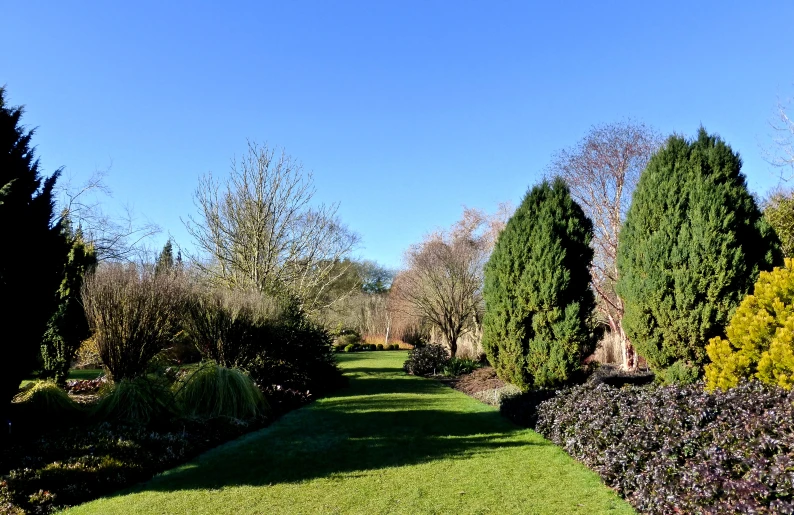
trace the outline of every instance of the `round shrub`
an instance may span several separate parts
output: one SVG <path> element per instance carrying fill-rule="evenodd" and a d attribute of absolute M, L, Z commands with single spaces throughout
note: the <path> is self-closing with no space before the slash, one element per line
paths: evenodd
<path fill-rule="evenodd" d="M 62 389 L 53 381 L 36 381 L 14 397 L 13 402 L 18 411 L 22 411 L 25 419 L 29 421 L 38 420 L 45 421 L 49 424 L 66 419 L 71 420 L 81 412 L 80 406 L 70 398 L 67 392 Z"/>
<path fill-rule="evenodd" d="M 356 333 L 347 333 L 339 336 L 336 340 L 335 344 L 343 346 L 351 345 L 356 345 L 361 343 L 361 337 Z"/>
<path fill-rule="evenodd" d="M 393 350 L 400 350 L 400 348 L 399 344 L 391 344 L 390 347 Z"/>
<path fill-rule="evenodd" d="M 702 128 L 693 142 L 679 136 L 671 136 L 664 147 L 651 158 L 637 185 L 625 222 L 620 232 L 617 259 L 619 278 L 615 288 L 625 304 L 624 329 L 640 355 L 656 370 L 665 369 L 680 359 L 700 368 L 706 360 L 706 344 L 712 338 L 722 334 L 730 316 L 750 289 L 762 270 L 768 270 L 783 261 L 779 240 L 762 215 L 747 188 L 739 155 L 717 136 L 707 134 Z"/>
<path fill-rule="evenodd" d="M 410 351 L 408 357 L 403 366 L 404 370 L 410 374 L 423 376 L 441 373 L 451 358 L 446 348 L 440 345 L 432 344 L 420 347 L 416 347 Z"/>
<path fill-rule="evenodd" d="M 355 349 L 355 345 L 351 344 L 348 345 L 344 347 L 344 349 L 345 352 L 353 352 L 357 349 Z"/>
<path fill-rule="evenodd" d="M 544 181 L 530 190 L 500 235 L 486 268 L 483 295 L 485 302 L 482 345 L 490 362 L 501 379 L 526 390 L 532 387 L 550 387 L 569 381 L 581 370 L 583 358 L 595 350 L 597 339 L 590 326 L 590 318 L 595 306 L 595 300 L 590 284 L 590 264 L 593 254 L 590 242 L 593 236 L 593 225 L 571 196 L 568 188 L 562 179 L 556 178 L 552 182 Z"/>
<path fill-rule="evenodd" d="M 154 421 L 159 421 L 170 418 L 174 411 L 174 398 L 167 383 L 161 378 L 151 378 L 143 376 L 132 379 L 125 379 L 111 385 L 108 392 L 100 401 L 95 408 L 94 415 L 104 420 L 116 420 L 128 423 L 145 425 Z"/>
<path fill-rule="evenodd" d="M 705 349 L 712 363 L 705 366 L 707 385 L 709 389 L 721 388 L 725 389 L 737 386 L 741 378 L 754 378 L 768 384 L 774 384 L 790 390 L 794 384 L 794 259 L 785 259 L 785 266 L 760 274 L 752 295 L 746 296 L 733 316 L 726 330 L 727 338 L 714 337 Z"/>
<path fill-rule="evenodd" d="M 377 346 L 374 344 L 367 344 L 368 350 L 373 351 L 377 350 Z"/>
<path fill-rule="evenodd" d="M 377 344 L 376 346 L 376 350 L 380 351 L 384 350 L 384 345 L 382 344 Z"/>
<path fill-rule="evenodd" d="M 228 368 L 212 363 L 202 365 L 192 373 L 187 376 L 178 388 L 176 398 L 182 413 L 189 417 L 206 419 L 210 418 L 225 417 L 243 420 L 255 418 L 264 414 L 268 411 L 268 405 L 261 391 L 250 377 L 238 369 Z"/>

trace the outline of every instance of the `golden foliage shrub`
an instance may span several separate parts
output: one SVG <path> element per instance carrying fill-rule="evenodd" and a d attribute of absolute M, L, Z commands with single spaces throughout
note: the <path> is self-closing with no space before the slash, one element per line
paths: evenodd
<path fill-rule="evenodd" d="M 753 294 L 745 297 L 732 318 L 726 330 L 727 338 L 713 337 L 705 349 L 712 362 L 705 367 L 707 388 L 712 390 L 716 388 L 726 389 L 737 385 L 741 378 L 754 378 L 766 383 L 790 389 L 794 386 L 794 260 L 786 258 L 784 267 L 775 268 L 772 272 L 761 272 L 755 285 Z"/>

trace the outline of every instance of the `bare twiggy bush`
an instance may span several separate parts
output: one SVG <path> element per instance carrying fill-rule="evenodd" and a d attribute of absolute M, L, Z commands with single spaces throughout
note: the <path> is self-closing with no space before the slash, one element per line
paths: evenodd
<path fill-rule="evenodd" d="M 244 367 L 258 349 L 257 340 L 261 335 L 259 329 L 264 321 L 276 316 L 278 309 L 275 303 L 270 301 L 257 292 L 250 293 L 219 290 L 212 290 L 201 292 L 194 292 L 186 303 L 186 314 L 184 326 L 188 337 L 199 350 L 203 356 L 225 367 Z"/>
<path fill-rule="evenodd" d="M 86 278 L 83 289 L 83 300 L 86 314 L 100 356 L 112 379 L 116 382 L 137 377 L 144 374 L 152 358 L 173 340 L 180 327 L 184 293 L 183 285 L 178 278 L 168 274 L 156 275 L 130 264 L 109 264 L 100 267 L 93 275 Z"/>

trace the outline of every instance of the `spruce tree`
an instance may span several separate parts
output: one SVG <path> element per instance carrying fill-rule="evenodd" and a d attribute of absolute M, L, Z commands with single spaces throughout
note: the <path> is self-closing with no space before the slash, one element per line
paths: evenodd
<path fill-rule="evenodd" d="M 593 254 L 590 242 L 593 236 L 592 223 L 572 197 L 563 179 L 555 178 L 552 182 L 544 181 L 529 191 L 501 234 L 485 269 L 483 337 L 483 346 L 487 356 L 500 378 L 525 390 L 531 387 L 550 387 L 570 381 L 581 368 L 582 359 L 594 350 L 596 340 L 589 323 L 595 304 L 590 284 L 589 268 Z"/>
<path fill-rule="evenodd" d="M 732 313 L 752 287 L 761 270 L 768 270 L 783 263 L 779 240 L 762 215 L 746 186 L 739 155 L 720 139 L 701 128 L 696 139 L 692 141 L 673 135 L 652 158 L 641 176 L 619 238 L 617 261 L 620 279 L 616 287 L 625 304 L 624 329 L 640 354 L 656 369 L 691 367 L 698 371 L 706 358 L 705 346 L 709 339 L 722 334 Z"/>
<path fill-rule="evenodd" d="M 57 291 L 62 278 L 68 247 L 59 221 L 54 220 L 52 191 L 60 171 L 47 178 L 42 178 L 31 144 L 32 130 L 26 130 L 20 124 L 23 108 L 6 105 L 5 88 L 0 88 L 0 198 L 0 225 L 3 229 L 4 248 L 0 254 L 0 298 L 2 302 L 0 310 L 0 355 L 5 366 L 0 377 L 0 423 L 6 420 L 11 398 L 17 393 L 21 380 L 35 369 L 41 343 L 47 324 L 57 305 Z"/>

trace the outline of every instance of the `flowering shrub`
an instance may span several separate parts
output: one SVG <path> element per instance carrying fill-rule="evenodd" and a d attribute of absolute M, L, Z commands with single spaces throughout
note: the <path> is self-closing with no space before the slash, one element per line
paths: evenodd
<path fill-rule="evenodd" d="M 579 386 L 558 392 L 557 396 L 539 405 L 536 430 L 600 474 L 603 480 L 625 497 L 641 512 L 655 514 L 684 513 L 794 513 L 794 393 L 756 382 L 741 382 L 737 387 L 724 391 L 706 392 L 701 382 L 690 386 L 612 388 L 604 384 Z"/>

